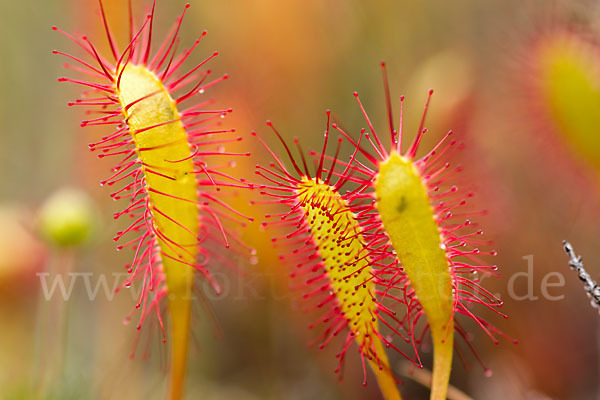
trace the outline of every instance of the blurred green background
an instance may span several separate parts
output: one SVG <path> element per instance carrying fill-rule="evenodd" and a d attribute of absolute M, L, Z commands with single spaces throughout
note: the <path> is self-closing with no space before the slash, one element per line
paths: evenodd
<path fill-rule="evenodd" d="M 535 64 L 535 44 L 561 31 L 584 36 L 594 52 L 600 25 L 600 1 L 456 0 L 452 1 L 264 0 L 193 1 L 180 34 L 185 48 L 206 28 L 209 32 L 193 58 L 197 63 L 217 49 L 221 53 L 209 66 L 217 75 L 228 71 L 230 79 L 213 90 L 219 105 L 235 109 L 226 124 L 247 138 L 251 129 L 268 134 L 264 121 L 269 118 L 285 136 L 301 136 L 305 147 L 320 148 L 327 109 L 355 135 L 365 124 L 351 92 L 358 91 L 375 125 L 386 132 L 385 105 L 379 61 L 387 61 L 394 107 L 398 110 L 400 95 L 406 95 L 405 128 L 409 137 L 416 131 L 428 88 L 435 88 L 424 149 L 430 148 L 451 128 L 466 145 L 458 162 L 465 167 L 464 178 L 476 191 L 475 206 L 490 212 L 478 220 L 494 245 L 502 278 L 486 280 L 485 286 L 503 298 L 509 319 L 493 318 L 499 328 L 521 342 L 515 346 L 506 341 L 495 347 L 480 329 L 473 327 L 474 343 L 494 375 L 487 379 L 472 354 L 466 351 L 467 367 L 457 357 L 450 382 L 476 399 L 596 399 L 599 395 L 600 320 L 573 272 L 569 270 L 560 241 L 570 239 L 594 279 L 600 278 L 598 251 L 600 203 L 597 164 L 578 155 L 563 125 L 553 124 L 552 109 L 544 115 L 544 100 Z M 135 360 L 128 359 L 136 329 L 121 322 L 135 303 L 125 291 L 109 301 L 102 291 L 92 302 L 80 277 L 69 300 L 44 300 L 40 272 L 70 271 L 98 274 L 120 273 L 132 255 L 129 251 L 116 252 L 112 236 L 123 224 L 113 222 L 112 213 L 121 209 L 97 183 L 108 176 L 111 160 L 99 160 L 86 146 L 109 132 L 101 128 L 79 128 L 84 112 L 65 106 L 78 95 L 79 88 L 56 82 L 59 76 L 74 76 L 50 50 L 79 54 L 73 43 L 50 29 L 54 24 L 70 32 L 84 32 L 105 52 L 107 48 L 96 0 L 13 1 L 0 0 L 0 397 L 4 399 L 163 399 L 167 356 L 155 336 L 141 341 Z M 207 293 L 208 307 L 198 302 L 187 386 L 189 399 L 376 399 L 380 395 L 372 375 L 367 388 L 362 387 L 362 369 L 354 351 L 347 359 L 345 380 L 339 384 L 334 372 L 339 343 L 321 351 L 305 346 L 314 336 L 306 327 L 313 319 L 301 312 L 298 297 L 288 292 L 287 266 L 278 263 L 267 235 L 252 225 L 244 235 L 259 251 L 257 265 L 239 260 L 246 276 L 227 271 L 221 277 L 230 287 L 219 299 Z M 73 250 L 58 250 L 46 244 L 39 233 L 39 211 L 51 194 L 65 186 L 78 188 L 89 195 L 96 211 L 90 240 Z M 156 37 L 163 36 L 184 7 L 182 0 L 157 0 Z M 122 44 L 127 33 L 127 1 L 105 0 L 108 17 Z M 401 389 L 406 399 L 427 399 L 428 390 L 404 375 Z M 565 284 L 547 289 L 553 300 L 541 290 L 545 278 L 554 271 L 564 275 Z M 251 179 L 256 158 L 238 166 L 234 173 Z M 262 160 L 265 154 L 250 137 L 240 146 Z M 244 193 L 234 202 L 258 217 L 264 210 L 248 208 L 249 194 Z M 150 2 L 133 1 L 139 19 Z M 396 354 L 391 354 L 394 369 L 401 372 L 405 364 Z M 533 260 L 530 278 L 514 274 L 528 272 L 528 260 Z M 599 79 L 589 84 L 600 98 Z M 599 71 L 591 56 L 589 71 Z M 143 358 L 146 348 L 152 351 L 148 361 Z M 431 357 L 424 353 L 425 364 L 431 366 Z"/>

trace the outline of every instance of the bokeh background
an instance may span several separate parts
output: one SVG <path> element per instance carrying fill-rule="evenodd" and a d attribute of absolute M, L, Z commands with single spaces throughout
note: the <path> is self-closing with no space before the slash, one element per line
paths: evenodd
<path fill-rule="evenodd" d="M 266 156 L 249 134 L 252 129 L 268 135 L 264 121 L 269 118 L 286 137 L 300 136 L 305 147 L 320 148 L 327 109 L 356 135 L 365 124 L 351 92 L 357 90 L 377 127 L 386 130 L 385 105 L 379 62 L 387 61 L 394 107 L 398 108 L 400 95 L 406 95 L 405 129 L 409 138 L 416 131 L 428 88 L 435 88 L 424 149 L 434 145 L 449 128 L 467 145 L 458 157 L 470 186 L 477 188 L 474 207 L 489 211 L 479 219 L 497 251 L 502 278 L 486 280 L 485 285 L 503 298 L 509 319 L 496 318 L 497 326 L 520 343 L 516 346 L 505 340 L 495 347 L 482 331 L 472 326 L 476 348 L 494 374 L 487 378 L 471 353 L 466 352 L 467 366 L 456 357 L 451 383 L 475 399 L 595 399 L 599 397 L 600 316 L 590 307 L 577 276 L 570 270 L 560 242 L 567 238 L 583 256 L 592 278 L 600 278 L 598 251 L 600 198 L 593 150 L 583 157 L 569 141 L 569 125 L 552 118 L 557 109 L 545 106 L 535 59 L 535 44 L 560 32 L 580 36 L 591 45 L 585 51 L 597 53 L 600 1 L 456 0 L 452 1 L 264 0 L 193 1 L 182 30 L 183 46 L 191 44 L 203 28 L 209 31 L 193 60 L 199 61 L 217 49 L 221 53 L 211 64 L 212 71 L 230 74 L 230 79 L 212 90 L 218 104 L 235 109 L 226 124 L 247 138 L 239 148 L 255 153 L 255 158 L 238 164 L 235 174 L 251 178 L 255 162 Z M 91 302 L 81 279 L 74 284 L 70 301 L 44 299 L 39 273 L 66 271 L 95 274 L 121 273 L 131 253 L 115 251 L 112 236 L 121 226 L 111 218 L 120 207 L 97 182 L 108 176 L 111 161 L 97 159 L 86 145 L 108 132 L 102 128 L 79 128 L 84 112 L 65 105 L 77 96 L 78 88 L 57 82 L 57 77 L 74 74 L 61 68 L 65 60 L 50 53 L 54 49 L 78 54 L 74 44 L 50 29 L 54 24 L 70 32 L 85 32 L 103 51 L 107 49 L 96 0 L 0 1 L 0 399 L 162 399 L 168 355 L 155 338 L 144 339 L 135 359 L 129 360 L 136 328 L 121 323 L 135 302 L 126 292 L 109 301 L 102 292 Z M 321 351 L 305 346 L 314 337 L 306 327 L 313 320 L 301 312 L 298 298 L 289 292 L 288 266 L 279 263 L 268 237 L 255 223 L 242 234 L 258 251 L 257 260 L 238 259 L 245 275 L 226 270 L 220 277 L 229 284 L 224 296 L 197 303 L 187 387 L 189 399 L 377 399 L 380 395 L 372 375 L 363 389 L 360 362 L 354 354 L 347 359 L 345 380 L 340 384 L 334 374 L 336 345 Z M 86 244 L 65 252 L 46 242 L 40 232 L 40 212 L 52 194 L 64 187 L 76 188 L 88 196 L 93 208 L 93 232 Z M 157 37 L 163 36 L 184 7 L 183 0 L 157 0 Z M 127 33 L 127 1 L 105 0 L 107 13 L 122 45 Z M 594 56 L 588 58 L 592 96 L 591 121 L 600 114 L 600 77 Z M 426 399 L 429 392 L 412 377 L 402 375 L 405 399 Z M 544 296 L 541 283 L 554 271 L 564 276 L 564 285 L 547 288 L 554 301 Z M 258 217 L 264 210 L 247 206 L 253 195 L 241 192 L 234 203 Z M 391 354 L 394 369 L 403 374 L 408 370 L 402 359 Z M 138 18 L 148 8 L 148 1 L 134 0 Z M 528 299 L 510 297 L 511 277 L 515 294 Z M 425 364 L 431 366 L 431 357 L 424 353 Z"/>

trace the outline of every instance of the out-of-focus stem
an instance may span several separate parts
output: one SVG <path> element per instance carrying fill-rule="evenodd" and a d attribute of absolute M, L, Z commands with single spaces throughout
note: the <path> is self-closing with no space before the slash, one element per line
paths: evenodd
<path fill-rule="evenodd" d="M 37 325 L 35 342 L 36 346 L 34 362 L 33 385 L 38 397 L 45 397 L 62 381 L 66 344 L 67 320 L 67 303 L 69 299 L 64 299 L 56 290 L 50 298 L 45 298 L 43 292 L 40 296 L 37 314 Z M 48 285 L 55 279 L 60 279 L 68 286 L 69 272 L 73 270 L 74 260 L 73 249 L 57 249 L 49 259 L 47 270 L 49 275 L 41 277 L 48 280 Z"/>

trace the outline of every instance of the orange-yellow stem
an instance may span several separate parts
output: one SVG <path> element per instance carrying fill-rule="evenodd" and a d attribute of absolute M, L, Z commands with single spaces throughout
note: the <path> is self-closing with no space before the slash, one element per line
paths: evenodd
<path fill-rule="evenodd" d="M 403 400 L 397 387 L 397 381 L 393 372 L 390 367 L 382 342 L 378 340 L 372 343 L 375 349 L 375 351 L 378 355 L 382 354 L 383 355 L 380 359 L 380 363 L 383 364 L 383 369 L 379 369 L 377 362 L 373 359 L 368 361 L 375 375 L 381 392 L 385 400 Z"/>

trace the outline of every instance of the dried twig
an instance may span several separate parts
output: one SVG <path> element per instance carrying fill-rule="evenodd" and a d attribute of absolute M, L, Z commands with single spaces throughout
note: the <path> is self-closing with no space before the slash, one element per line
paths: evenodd
<path fill-rule="evenodd" d="M 583 264 L 581 256 L 576 255 L 572 246 L 567 241 L 563 241 L 563 245 L 566 252 L 570 256 L 569 266 L 578 273 L 579 279 L 584 282 L 584 288 L 591 301 L 592 306 L 600 311 L 600 288 L 597 284 L 585 270 Z"/>
<path fill-rule="evenodd" d="M 399 374 L 412 380 L 426 387 L 431 389 L 432 379 L 432 373 L 428 370 L 424 368 L 415 368 L 411 363 L 402 361 L 399 365 Z M 447 400 L 474 400 L 472 398 L 457 388 L 449 384 L 447 395 Z"/>

